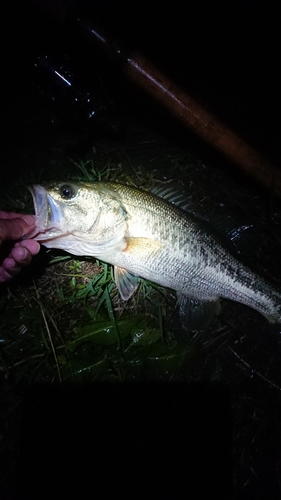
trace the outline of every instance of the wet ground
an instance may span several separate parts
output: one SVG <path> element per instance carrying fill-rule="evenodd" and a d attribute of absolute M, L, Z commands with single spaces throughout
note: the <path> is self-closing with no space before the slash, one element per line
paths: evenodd
<path fill-rule="evenodd" d="M 120 345 L 116 339 L 106 346 L 103 335 L 106 328 L 113 337 L 111 312 L 105 295 L 102 310 L 102 334 L 85 347 L 79 345 L 76 351 L 69 348 L 80 338 L 88 307 L 96 308 L 100 298 L 89 294 L 93 277 L 103 271 L 105 283 L 110 285 L 110 273 L 86 261 L 69 260 L 50 265 L 51 256 L 43 251 L 28 271 L 15 282 L 1 288 L 1 330 L 2 468 L 7 486 L 4 498 L 12 498 L 10 484 L 20 478 L 16 490 L 19 499 L 21 490 L 30 496 L 31 471 L 43 480 L 49 457 L 41 454 L 52 434 L 53 479 L 56 467 L 71 463 L 67 456 L 75 457 L 72 474 L 90 476 L 88 454 L 82 456 L 78 441 L 87 441 L 96 471 L 94 489 L 99 482 L 119 484 L 132 474 L 136 485 L 152 479 L 156 497 L 166 493 L 168 498 L 182 498 L 195 486 L 199 494 L 205 483 L 220 498 L 281 498 L 280 390 L 280 327 L 268 324 L 258 313 L 242 305 L 223 301 L 221 319 L 206 332 L 192 333 L 182 330 L 174 309 L 177 300 L 170 292 L 143 287 L 140 295 L 127 305 L 121 304 L 113 288 L 109 290 L 117 325 L 127 335 Z M 245 228 L 233 242 L 240 259 L 280 286 L 280 235 L 281 213 L 280 201 L 244 177 L 123 80 L 95 53 L 95 64 L 84 69 L 90 53 L 86 49 L 80 62 L 81 46 L 69 41 L 58 49 L 59 31 L 48 18 L 43 35 L 39 36 L 39 21 L 30 24 L 25 18 L 26 25 L 36 30 L 38 47 L 25 42 L 12 57 L 6 55 L 8 71 L 2 101 L 1 209 L 27 212 L 32 209 L 27 183 L 98 176 L 130 183 L 146 189 L 169 183 L 184 191 L 194 211 L 221 221 L 225 215 L 234 227 Z M 240 41 L 228 37 L 230 57 L 222 70 L 223 57 L 217 50 L 228 29 L 213 31 L 205 20 L 201 27 L 190 23 L 186 36 L 190 44 L 200 32 L 196 56 L 190 56 L 188 73 L 177 70 L 189 48 L 172 57 L 167 41 L 163 39 L 163 51 L 159 56 L 159 43 L 151 46 L 151 56 L 177 80 L 197 94 L 205 105 L 218 113 L 277 164 L 280 160 L 279 97 L 277 87 L 272 34 L 270 57 L 266 61 L 259 50 L 264 44 L 257 36 L 257 24 L 251 29 L 256 45 L 246 44 L 242 67 L 233 55 L 242 55 L 247 29 L 242 29 Z M 65 45 L 73 59 L 66 61 L 79 75 L 79 89 L 87 85 L 90 77 L 98 117 L 90 127 L 84 122 L 73 125 L 71 106 L 66 102 L 64 106 L 50 105 L 54 91 L 50 80 L 34 73 L 33 61 L 47 50 L 65 60 Z M 61 398 L 57 388 L 61 382 L 75 381 L 81 385 L 76 393 L 71 385 Z M 116 463 L 121 461 L 116 473 L 100 467 L 100 463 Z M 10 23 L 12 33 L 22 25 L 19 12 Z M 85 429 L 79 438 L 65 429 L 77 427 Z M 142 40 L 139 47 L 148 55 L 150 45 Z M 50 24 L 53 30 L 51 39 L 45 33 Z M 252 19 L 249 7 L 243 21 Z M 140 329 L 137 314 L 146 321 Z M 111 21 L 111 28 L 115 35 L 119 28 Z M 62 446 L 61 456 L 56 458 L 57 446 Z M 229 227 L 220 223 L 220 230 L 228 232 Z M 213 42 L 208 47 L 207 40 L 213 34 Z M 41 433 L 42 426 L 46 431 L 46 439 Z M 234 17 L 240 19 L 236 6 Z M 148 34 L 152 29 L 152 21 L 148 25 Z M 20 431 L 23 422 L 25 438 Z M 179 41 L 187 41 L 182 33 Z M 142 456 L 148 461 L 144 468 Z"/>

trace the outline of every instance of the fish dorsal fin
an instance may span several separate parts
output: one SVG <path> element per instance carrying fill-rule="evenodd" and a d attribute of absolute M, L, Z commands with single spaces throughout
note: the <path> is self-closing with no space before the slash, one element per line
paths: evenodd
<path fill-rule="evenodd" d="M 218 208 L 211 213 L 207 221 L 213 232 L 219 236 L 221 240 L 233 254 L 251 258 L 257 258 L 266 244 L 266 241 L 260 238 L 260 234 L 259 225 L 255 223 L 252 217 L 246 214 L 239 213 L 226 209 L 223 206 Z"/>
<path fill-rule="evenodd" d="M 160 186 L 162 187 L 157 187 L 152 190 L 151 193 L 155 195 L 184 210 L 189 211 L 191 200 L 190 202 L 190 197 L 189 197 L 184 193 L 180 192 L 176 187 L 172 186 L 164 186 L 166 187 Z"/>
<path fill-rule="evenodd" d="M 123 268 L 122 267 L 114 266 L 114 270 L 115 282 L 120 294 L 122 299 L 127 301 L 134 293 L 136 290 L 138 286 L 138 277 L 133 275 Z"/>
<path fill-rule="evenodd" d="M 222 204 L 218 205 L 215 201 L 206 200 L 202 203 L 192 199 L 192 196 L 177 190 L 177 187 L 170 185 L 153 188 L 152 193 L 162 198 L 187 212 L 204 224 L 206 229 L 217 235 L 221 241 L 230 251 L 236 255 L 240 255 L 251 258 L 255 258 L 260 255 L 267 242 L 260 238 L 259 224 L 255 222 L 252 216 L 238 208 L 228 209 Z"/>
<path fill-rule="evenodd" d="M 208 328 L 211 324 L 215 322 L 216 318 L 220 312 L 220 300 L 210 301 L 203 301 L 190 298 L 184 295 L 178 294 L 179 309 L 180 319 L 183 327 L 188 330 L 195 330 L 199 331 Z"/>

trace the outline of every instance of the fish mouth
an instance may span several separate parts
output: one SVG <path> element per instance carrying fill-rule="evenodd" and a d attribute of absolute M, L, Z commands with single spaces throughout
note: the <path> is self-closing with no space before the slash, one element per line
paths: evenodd
<path fill-rule="evenodd" d="M 28 188 L 31 193 L 33 200 L 35 212 L 36 222 L 36 227 L 33 234 L 28 236 L 37 240 L 42 241 L 58 236 L 61 232 L 58 225 L 59 221 L 59 208 L 54 199 L 49 195 L 47 191 L 43 186 L 39 185 L 33 185 Z"/>

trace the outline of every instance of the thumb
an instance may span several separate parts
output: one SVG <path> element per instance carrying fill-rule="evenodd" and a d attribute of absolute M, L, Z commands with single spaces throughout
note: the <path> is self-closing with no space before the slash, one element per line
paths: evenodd
<path fill-rule="evenodd" d="M 23 219 L 19 218 L 15 218 L 13 219 L 0 219 L 0 241 L 1 243 L 6 240 L 13 240 L 15 241 L 21 239 L 24 235 L 30 231 L 30 227 Z"/>

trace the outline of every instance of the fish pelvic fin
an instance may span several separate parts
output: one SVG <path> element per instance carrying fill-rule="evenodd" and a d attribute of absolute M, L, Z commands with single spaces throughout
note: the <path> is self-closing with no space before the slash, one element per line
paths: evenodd
<path fill-rule="evenodd" d="M 198 331 L 205 329 L 214 324 L 221 310 L 220 300 L 208 301 L 204 301 L 191 298 L 181 294 L 177 294 L 179 306 L 179 310 L 180 320 L 184 329 Z"/>
<path fill-rule="evenodd" d="M 122 299 L 126 301 L 133 295 L 138 287 L 138 277 L 130 273 L 125 269 L 121 267 L 115 266 L 114 267 L 114 272 L 115 282 Z"/>

